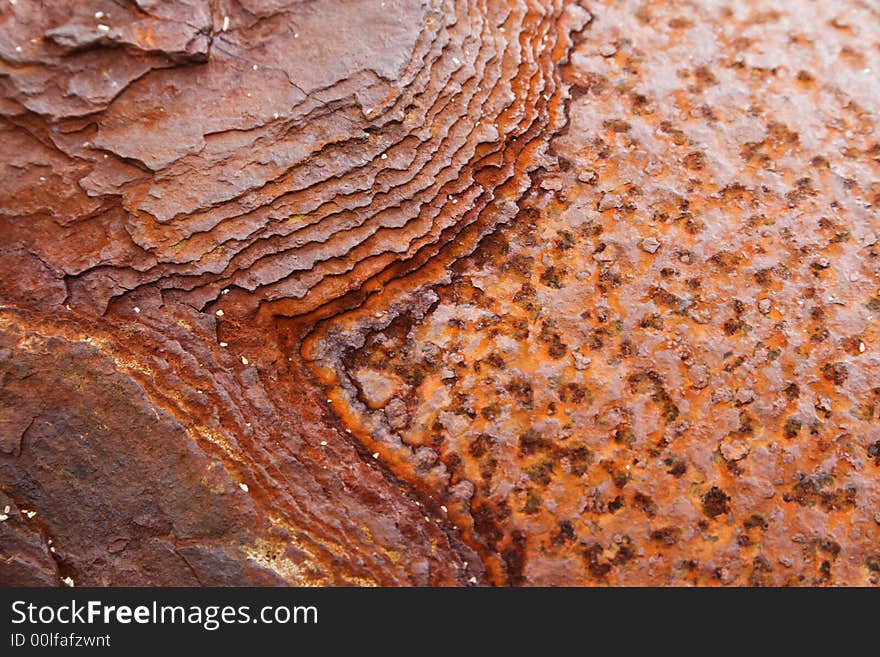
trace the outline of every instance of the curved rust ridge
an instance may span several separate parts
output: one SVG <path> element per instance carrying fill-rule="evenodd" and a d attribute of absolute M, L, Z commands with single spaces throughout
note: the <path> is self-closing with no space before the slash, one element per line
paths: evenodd
<path fill-rule="evenodd" d="M 4 4 L 0 28 L 4 183 L 0 191 L 3 401 L 0 467 L 4 584 L 427 584 L 460 585 L 487 581 L 483 563 L 449 522 L 435 521 L 433 500 L 372 457 L 339 421 L 291 344 L 319 320 L 358 304 L 388 283 L 421 271 L 444 253 L 473 251 L 480 237 L 511 217 L 534 169 L 549 165 L 546 138 L 564 122 L 558 66 L 589 14 L 558 2 L 418 1 L 241 2 L 137 3 L 82 7 L 60 2 Z"/>

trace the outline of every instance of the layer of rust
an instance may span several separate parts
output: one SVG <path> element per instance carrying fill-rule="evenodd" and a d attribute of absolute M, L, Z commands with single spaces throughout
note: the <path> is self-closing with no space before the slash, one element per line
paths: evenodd
<path fill-rule="evenodd" d="M 559 167 L 538 174 L 513 223 L 485 239 L 479 251 L 450 268 L 434 267 L 418 290 L 399 285 L 356 311 L 318 325 L 303 352 L 330 390 L 346 424 L 401 477 L 430 491 L 481 557 L 494 584 L 738 585 L 861 585 L 878 583 L 880 387 L 877 233 L 880 229 L 877 127 L 880 15 L 865 6 L 820 3 L 816 14 L 752 3 L 726 10 L 693 3 L 592 3 L 595 18 L 565 72 L 574 97 L 565 134 L 551 142 Z"/>
<path fill-rule="evenodd" d="M 473 250 L 480 236 L 514 215 L 532 171 L 547 164 L 548 137 L 564 123 L 559 65 L 589 14 L 561 3 L 460 1 L 310 2 L 4 3 L 0 17 L 3 97 L 0 215 L 2 401 L 0 550 L 4 584 L 465 584 L 487 581 L 481 560 L 451 527 L 422 520 L 432 500 L 375 461 L 339 422 L 302 362 L 280 346 L 278 322 L 309 328 L 314 319 L 357 304 L 382 282 L 429 261 L 450 242 Z"/>
<path fill-rule="evenodd" d="M 880 388 L 878 267 L 880 14 L 865 3 L 822 1 L 806 14 L 797 2 L 594 2 L 469 0 L 136 2 L 90 4 L 20 1 L 0 9 L 0 373 L 0 582 L 7 585 L 239 585 L 877 584 L 880 574 Z"/>

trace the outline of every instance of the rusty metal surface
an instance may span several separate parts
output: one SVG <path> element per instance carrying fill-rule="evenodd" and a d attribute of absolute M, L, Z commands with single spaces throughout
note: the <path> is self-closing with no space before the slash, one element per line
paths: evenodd
<path fill-rule="evenodd" d="M 428 487 L 484 558 L 494 582 L 513 584 L 865 584 L 878 582 L 880 363 L 878 356 L 878 144 L 875 130 L 880 93 L 879 16 L 866 6 L 818 3 L 815 15 L 798 12 L 798 2 L 769 11 L 752 2 L 727 10 L 690 3 L 592 3 L 594 19 L 565 72 L 574 89 L 565 135 L 552 141 L 559 169 L 540 176 L 513 223 L 485 240 L 478 253 L 456 264 L 446 281 L 382 316 L 382 301 L 320 327 L 310 352 L 354 431 L 401 476 Z"/>
<path fill-rule="evenodd" d="M 745 2 L 725 7 L 710 2 L 412 1 L 114 3 L 16 2 L 0 13 L 0 434 L 0 580 L 3 584 L 646 585 L 876 585 L 880 568 L 880 279 L 877 262 L 880 195 L 880 14 L 864 2 Z"/>

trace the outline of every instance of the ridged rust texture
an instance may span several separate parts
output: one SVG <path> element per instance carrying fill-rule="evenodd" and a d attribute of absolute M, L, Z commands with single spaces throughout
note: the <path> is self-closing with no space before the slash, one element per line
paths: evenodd
<path fill-rule="evenodd" d="M 832 2 L 713 2 L 267 1 L 76 3 L 16 0 L 0 13 L 0 231 L 0 582 L 5 584 L 546 585 L 877 584 L 880 568 L 880 371 L 878 321 L 880 14 L 869 2 Z"/>

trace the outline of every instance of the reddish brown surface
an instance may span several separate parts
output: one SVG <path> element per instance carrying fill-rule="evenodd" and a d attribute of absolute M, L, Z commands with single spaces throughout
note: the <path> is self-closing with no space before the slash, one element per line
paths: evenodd
<path fill-rule="evenodd" d="M 0 25 L 2 141 L 0 186 L 0 582 L 7 584 L 483 584 L 876 584 L 880 567 L 880 390 L 878 266 L 880 15 L 859 2 L 741 3 L 730 10 L 699 2 L 494 3 L 485 2 L 242 2 L 140 3 L 71 10 L 68 2 L 4 5 Z"/>

